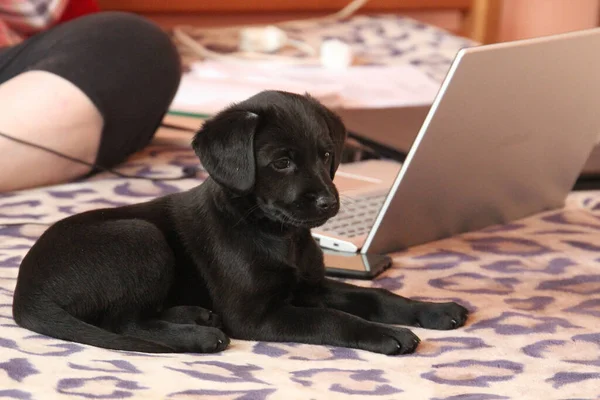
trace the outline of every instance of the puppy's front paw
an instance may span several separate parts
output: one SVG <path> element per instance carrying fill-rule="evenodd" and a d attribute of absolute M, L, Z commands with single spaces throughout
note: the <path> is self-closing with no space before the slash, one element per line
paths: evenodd
<path fill-rule="evenodd" d="M 444 330 L 449 330 L 458 328 L 464 325 L 468 317 L 468 310 L 459 304 L 452 302 L 446 303 L 429 303 L 422 306 L 417 314 L 417 321 L 416 325 L 427 329 Z"/>
<path fill-rule="evenodd" d="M 370 327 L 363 333 L 358 341 L 358 348 L 369 351 L 388 355 L 405 354 L 413 353 L 421 341 L 410 329 L 382 326 L 380 327 Z"/>

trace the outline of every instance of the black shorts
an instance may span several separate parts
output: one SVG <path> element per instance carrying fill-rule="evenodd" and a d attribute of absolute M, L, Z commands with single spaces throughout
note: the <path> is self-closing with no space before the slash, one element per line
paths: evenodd
<path fill-rule="evenodd" d="M 78 18 L 39 34 L 16 46 L 0 49 L 0 84 L 26 71 L 39 70 L 50 72 L 66 79 L 82 90 L 95 105 L 103 117 L 104 125 L 96 163 L 104 167 L 111 167 L 123 161 L 126 157 L 147 145 L 155 133 L 177 90 L 181 75 L 180 58 L 170 38 L 159 28 L 150 21 L 132 14 L 117 12 L 103 12 Z"/>

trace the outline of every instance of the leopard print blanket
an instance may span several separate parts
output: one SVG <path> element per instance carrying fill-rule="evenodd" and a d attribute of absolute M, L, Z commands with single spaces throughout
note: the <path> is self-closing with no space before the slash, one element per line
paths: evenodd
<path fill-rule="evenodd" d="M 299 399 L 407 399 L 411 400 L 600 399 L 600 194 L 580 191 L 569 196 L 565 207 L 501 226 L 497 226 L 417 247 L 393 255 L 394 266 L 376 280 L 355 284 L 386 288 L 406 296 L 435 301 L 454 300 L 470 308 L 471 316 L 465 328 L 444 332 L 414 329 L 423 341 L 415 354 L 390 357 L 349 349 L 288 343 L 267 343 L 234 340 L 225 353 L 205 355 L 151 355 L 105 350 L 37 335 L 15 325 L 11 315 L 12 296 L 21 259 L 48 225 L 68 215 L 90 209 L 135 203 L 198 185 L 206 176 L 178 181 L 148 182 L 101 174 L 80 182 L 0 195 L 0 398 L 27 399 Z M 341 24 L 315 24 L 304 28 L 307 37 L 337 36 L 351 42 L 357 49 L 378 55 L 383 61 L 414 64 L 434 78 L 441 80 L 457 50 L 472 43 L 403 17 L 360 17 Z M 157 177 L 179 175 L 180 168 L 198 163 L 189 146 L 189 134 L 162 129 L 148 148 L 130 158 L 119 170 L 125 173 Z"/>

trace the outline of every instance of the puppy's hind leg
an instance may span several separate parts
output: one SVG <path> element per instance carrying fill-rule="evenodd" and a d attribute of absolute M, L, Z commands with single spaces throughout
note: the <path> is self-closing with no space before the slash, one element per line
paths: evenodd
<path fill-rule="evenodd" d="M 222 326 L 221 319 L 219 316 L 211 311 L 198 306 L 181 305 L 183 306 L 177 306 L 163 310 L 157 319 L 178 324 L 195 324 L 199 325 L 219 328 Z"/>
<path fill-rule="evenodd" d="M 20 326 L 51 337 L 117 350 L 152 352 L 204 352 L 220 350 L 229 340 L 217 329 L 193 325 L 181 325 L 160 321 L 147 321 L 141 315 L 154 316 L 161 307 L 170 289 L 175 271 L 175 258 L 161 230 L 144 220 L 123 219 L 81 224 L 67 220 L 49 229 L 37 242 L 22 262 L 13 303 L 13 313 L 15 320 Z"/>
<path fill-rule="evenodd" d="M 123 329 L 122 334 L 144 340 L 162 343 L 172 348 L 177 352 L 194 353 L 209 353 L 222 351 L 229 345 L 230 339 L 220 330 L 213 327 L 202 326 L 194 324 L 180 324 L 156 319 L 158 320 L 148 320 L 130 321 Z"/>
<path fill-rule="evenodd" d="M 15 303 L 15 307 L 13 312 L 14 318 L 18 325 L 38 333 L 60 339 L 108 349 L 152 353 L 171 353 L 176 350 L 164 344 L 139 338 L 118 334 L 87 323 L 75 317 L 50 300 L 39 294 L 34 300 L 30 300 L 24 309 L 19 302 Z"/>

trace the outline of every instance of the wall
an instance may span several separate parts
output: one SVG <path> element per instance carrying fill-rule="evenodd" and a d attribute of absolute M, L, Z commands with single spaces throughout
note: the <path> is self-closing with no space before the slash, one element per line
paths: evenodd
<path fill-rule="evenodd" d="M 502 0 L 502 12 L 498 35 L 498 41 L 514 40 L 595 27 L 598 26 L 600 11 L 600 0 Z"/>

